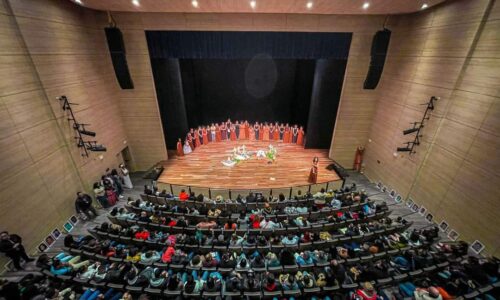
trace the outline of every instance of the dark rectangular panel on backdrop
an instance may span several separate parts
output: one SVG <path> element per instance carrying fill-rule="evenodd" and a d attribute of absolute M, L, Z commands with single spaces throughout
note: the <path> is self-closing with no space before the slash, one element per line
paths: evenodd
<path fill-rule="evenodd" d="M 113 27 L 106 27 L 105 30 L 106 37 L 116 77 L 122 89 L 132 89 L 134 88 L 132 80 L 130 75 L 126 58 L 126 53 L 122 34 L 119 28 Z"/>
<path fill-rule="evenodd" d="M 364 84 L 364 89 L 375 89 L 381 77 L 385 62 L 387 52 L 391 35 L 391 31 L 387 29 L 383 29 L 385 30 L 379 31 L 375 34 L 372 42 L 371 55 L 371 60 L 368 72 Z"/>

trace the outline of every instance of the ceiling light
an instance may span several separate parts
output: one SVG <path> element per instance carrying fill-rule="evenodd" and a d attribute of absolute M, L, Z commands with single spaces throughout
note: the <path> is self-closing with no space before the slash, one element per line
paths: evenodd
<path fill-rule="evenodd" d="M 135 6 L 140 6 L 139 0 L 132 0 L 132 4 Z"/>
<path fill-rule="evenodd" d="M 74 0 L 75 2 L 79 4 L 83 4 L 81 0 Z"/>
<path fill-rule="evenodd" d="M 362 7 L 364 9 L 368 9 L 370 5 L 370 3 L 366 2 L 365 2 Z"/>
<path fill-rule="evenodd" d="M 313 7 L 313 3 L 314 2 L 310 1 L 309 2 L 308 1 L 306 5 L 307 9 L 311 9 Z"/>
<path fill-rule="evenodd" d="M 425 9 L 428 8 L 428 4 L 424 3 L 421 7 L 421 9 Z"/>
<path fill-rule="evenodd" d="M 193 7 L 198 8 L 198 4 L 199 5 L 197 0 L 194 0 L 191 2 Z"/>
<path fill-rule="evenodd" d="M 256 2 L 257 1 L 254 0 L 250 1 L 250 5 L 252 9 L 255 9 L 256 7 Z"/>

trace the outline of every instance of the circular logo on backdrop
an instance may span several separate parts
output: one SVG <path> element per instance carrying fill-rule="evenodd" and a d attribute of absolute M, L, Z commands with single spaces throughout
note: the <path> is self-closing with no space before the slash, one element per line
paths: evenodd
<path fill-rule="evenodd" d="M 245 82 L 246 88 L 249 94 L 256 98 L 263 98 L 271 94 L 275 87 L 277 80 L 277 76 L 278 74 L 276 65 L 273 59 L 270 55 L 266 54 L 257 54 L 249 62 L 245 71 Z"/>

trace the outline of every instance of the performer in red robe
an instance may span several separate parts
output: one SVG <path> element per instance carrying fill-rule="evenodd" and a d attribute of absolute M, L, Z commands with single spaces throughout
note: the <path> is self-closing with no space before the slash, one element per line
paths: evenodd
<path fill-rule="evenodd" d="M 283 124 L 283 122 L 279 128 L 279 140 L 284 142 L 284 138 L 285 128 Z"/>
<path fill-rule="evenodd" d="M 261 140 L 262 142 L 264 135 L 264 126 L 265 125 L 261 124 L 259 126 L 259 140 Z"/>
<path fill-rule="evenodd" d="M 353 168 L 360 173 L 362 164 L 364 149 L 364 147 L 360 146 L 358 147 L 357 148 L 354 163 L 354 164 Z"/>
<path fill-rule="evenodd" d="M 253 126 L 255 138 L 255 140 L 259 140 L 260 134 L 259 135 L 260 127 L 260 126 L 258 122 L 256 122 Z"/>
<path fill-rule="evenodd" d="M 250 134 L 250 125 L 247 120 L 246 122 L 245 120 L 245 131 L 246 139 L 248 139 Z"/>
<path fill-rule="evenodd" d="M 225 141 L 226 139 L 227 141 L 227 130 L 226 123 L 223 122 L 221 126 L 220 125 L 221 136 L 221 140 Z"/>
<path fill-rule="evenodd" d="M 318 164 L 319 160 L 318 157 L 314 157 L 313 161 L 313 165 L 311 168 L 308 180 L 309 183 L 316 184 L 317 180 L 318 172 Z"/>
<path fill-rule="evenodd" d="M 256 137 L 255 132 L 256 134 L 256 131 L 254 127 L 250 127 L 252 128 L 249 128 L 249 140 L 254 141 L 255 141 Z"/>
<path fill-rule="evenodd" d="M 301 126 L 298 133 L 297 144 L 299 145 L 303 145 L 304 139 L 304 131 L 302 126 Z"/>
<path fill-rule="evenodd" d="M 186 139 L 188 142 L 189 146 L 191 149 L 192 152 L 194 150 L 193 135 L 192 137 L 191 132 L 188 132 L 188 134 L 186 138 Z"/>
<path fill-rule="evenodd" d="M 290 128 L 288 124 L 286 124 L 285 129 L 283 141 L 285 143 L 290 143 L 291 138 L 289 137 L 291 137 Z"/>
<path fill-rule="evenodd" d="M 230 130 L 230 139 L 231 141 L 235 141 L 236 139 L 236 130 L 235 125 L 231 125 Z"/>
<path fill-rule="evenodd" d="M 275 141 L 279 141 L 279 126 L 277 122 L 276 122 L 274 126 L 273 138 Z"/>
<path fill-rule="evenodd" d="M 247 131 L 246 124 L 242 121 L 240 124 L 239 139 L 241 140 L 245 140 L 247 137 Z"/>
<path fill-rule="evenodd" d="M 268 125 L 267 122 L 264 126 L 262 132 L 263 130 L 263 140 L 265 141 L 269 141 L 269 134 L 270 130 Z"/>
<path fill-rule="evenodd" d="M 181 138 L 179 138 L 177 144 L 177 156 L 184 156 L 183 147 L 182 143 Z"/>
<path fill-rule="evenodd" d="M 221 130 L 218 124 L 214 127 L 216 127 L 216 142 L 220 142 L 221 140 Z"/>
<path fill-rule="evenodd" d="M 199 134 L 199 129 L 194 131 L 194 142 L 195 148 L 197 148 L 201 146 L 201 144 Z"/>
<path fill-rule="evenodd" d="M 207 145 L 209 141 L 208 140 L 208 133 L 206 127 L 203 127 L 202 132 L 203 144 L 206 145 Z"/>

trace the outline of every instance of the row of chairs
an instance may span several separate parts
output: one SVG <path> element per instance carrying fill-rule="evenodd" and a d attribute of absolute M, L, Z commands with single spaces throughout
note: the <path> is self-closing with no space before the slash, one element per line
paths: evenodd
<path fill-rule="evenodd" d="M 272 214 L 267 216 L 276 218 L 279 220 L 287 219 L 293 217 L 293 218 L 300 217 L 306 217 L 310 220 L 318 220 L 320 219 L 336 213 L 349 211 L 356 212 L 362 209 L 364 205 L 373 203 L 373 201 L 369 202 L 361 203 L 349 206 L 345 206 L 338 209 L 323 208 L 322 210 L 312 212 L 293 214 Z M 170 211 L 161 211 L 160 209 L 161 215 L 174 217 L 176 218 L 182 216 L 189 220 L 198 221 L 198 222 L 207 219 L 211 220 L 215 220 L 226 221 L 230 219 L 236 220 L 239 216 L 239 212 L 235 213 L 231 213 L 231 216 L 218 216 L 196 215 L 172 212 Z M 124 207 L 130 212 L 139 213 L 145 210 L 149 215 L 153 212 L 146 210 L 126 204 Z"/>
<path fill-rule="evenodd" d="M 151 296 L 157 298 L 175 298 L 181 296 L 185 298 L 194 298 L 235 297 L 237 298 L 244 297 L 248 299 L 270 299 L 276 297 L 293 297 L 327 295 L 332 295 L 336 293 L 343 294 L 356 289 L 360 286 L 357 282 L 332 286 L 307 288 L 296 290 L 257 291 L 253 292 L 239 292 L 241 291 L 232 292 L 226 291 L 223 287 L 221 291 L 213 292 L 203 291 L 198 293 L 192 294 L 179 290 L 157 289 L 157 288 L 133 286 L 122 284 L 99 282 L 92 279 L 82 279 L 77 276 L 65 275 L 54 275 L 48 270 L 42 270 L 42 273 L 52 280 L 59 280 L 78 285 L 103 289 L 110 288 L 121 291 L 127 291 L 133 294 L 137 294 L 146 293 Z M 371 282 L 376 288 L 389 287 L 404 282 L 415 280 L 431 276 L 449 266 L 449 262 L 445 262 L 421 269 L 402 274 L 392 276 Z M 497 284 L 485 286 L 463 297 L 466 299 L 472 299 L 478 296 L 481 292 L 485 293 L 490 291 L 494 288 L 498 288 L 498 282 Z M 457 262 L 466 258 L 460 257 Z"/>
<path fill-rule="evenodd" d="M 221 203 L 199 202 L 193 200 L 189 200 L 181 201 L 177 197 L 173 198 L 169 198 L 153 195 L 149 195 L 141 194 L 140 196 L 143 201 L 148 201 L 154 204 L 161 205 L 166 205 L 166 204 L 183 206 L 186 207 L 192 207 L 200 205 L 205 205 L 209 208 L 215 208 L 227 210 L 234 212 L 240 212 L 244 206 L 248 210 L 254 210 L 258 208 L 264 208 L 267 203 L 272 207 L 277 209 L 282 208 L 289 206 L 298 206 L 309 207 L 315 204 L 318 199 L 311 198 L 300 200 L 287 200 L 280 202 L 271 202 L 240 203 Z M 329 202 L 334 198 L 333 197 L 329 197 L 324 201 Z"/>
<path fill-rule="evenodd" d="M 400 249 L 393 249 L 377 253 L 355 258 L 338 260 L 338 263 L 348 265 L 355 265 L 361 263 L 366 263 L 375 260 L 396 256 L 410 250 L 414 250 L 423 247 L 424 243 L 420 245 L 412 246 L 409 245 Z M 138 262 L 137 264 L 144 267 L 150 266 L 162 269 L 170 269 L 179 271 L 187 269 L 190 273 L 193 270 L 202 272 L 207 271 L 217 271 L 224 275 L 234 270 L 233 268 L 225 268 L 219 267 L 215 268 L 201 267 L 194 267 L 187 264 L 172 264 L 159 262 L 147 263 Z M 323 268 L 330 265 L 330 262 L 324 262 L 305 265 L 292 265 L 258 268 L 252 268 L 253 271 L 257 273 L 267 272 L 276 273 L 289 272 L 293 273 L 299 271 L 308 271 L 317 268 Z M 121 263 L 127 261 L 123 258 L 109 257 L 86 250 L 66 247 L 63 251 L 72 255 L 73 256 L 80 256 L 83 258 L 102 262 Z"/>
<path fill-rule="evenodd" d="M 296 245 L 289 246 L 279 245 L 246 247 L 242 246 L 224 246 L 202 245 L 180 244 L 176 244 L 177 248 L 185 249 L 188 252 L 196 250 L 205 253 L 212 251 L 226 251 L 226 250 L 246 253 L 258 250 L 263 251 L 267 250 L 276 251 L 280 251 L 286 247 L 295 250 L 323 249 L 338 245 L 340 245 L 355 242 L 360 243 L 366 241 L 375 239 L 380 237 L 380 236 L 403 232 L 413 224 L 409 222 L 409 223 L 391 226 L 372 232 L 356 236 L 339 236 L 327 241 L 325 240 L 306 243 L 300 243 Z M 151 249 L 161 249 L 165 247 L 165 243 L 161 242 L 147 241 L 117 234 L 113 234 L 96 229 L 88 229 L 89 233 L 98 238 L 103 239 L 109 239 L 124 244 L 133 244 L 143 248 L 145 246 Z"/>
<path fill-rule="evenodd" d="M 224 236 L 228 237 L 235 233 L 240 236 L 251 232 L 265 236 L 274 235 L 278 235 L 290 233 L 305 232 L 303 231 L 316 232 L 329 231 L 348 226 L 348 225 L 353 224 L 367 223 L 387 217 L 392 211 L 386 211 L 371 215 L 362 219 L 351 219 L 335 223 L 311 223 L 310 225 L 301 227 L 293 226 L 289 226 L 285 228 L 267 229 L 238 229 L 234 230 L 216 229 L 199 229 L 194 226 L 189 226 L 185 227 L 161 225 L 157 223 L 139 221 L 135 219 L 122 219 L 109 215 L 108 216 L 109 221 L 124 227 L 138 226 L 153 231 L 157 230 L 176 234 L 179 233 L 193 234 L 197 231 L 207 234 L 213 233 L 218 235 L 222 233 Z"/>

